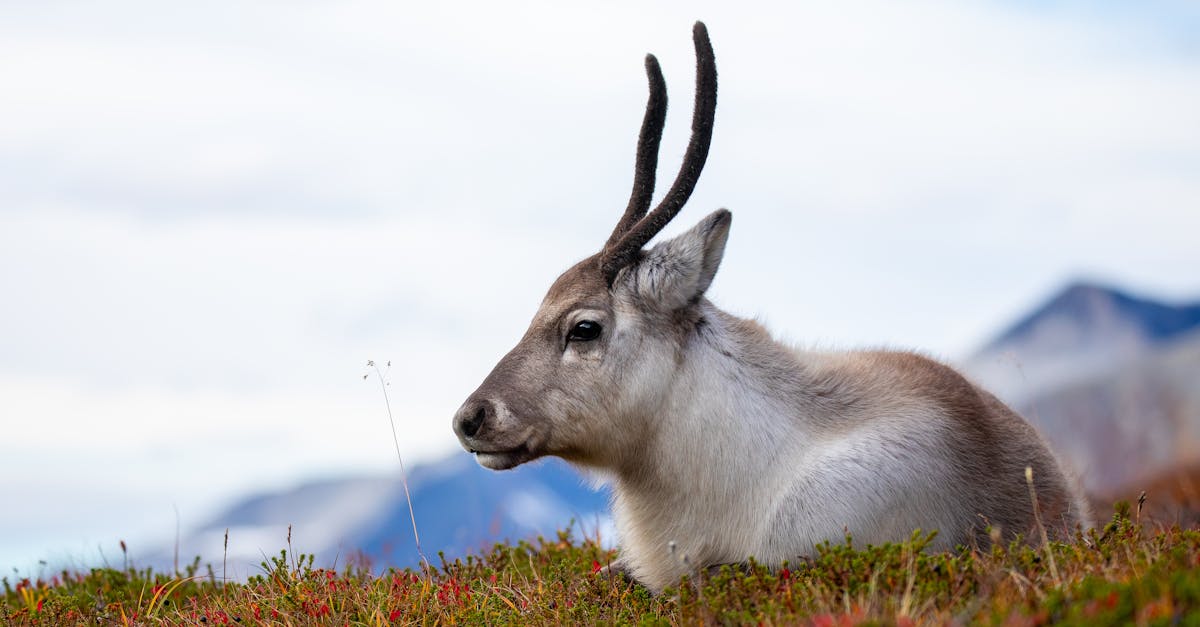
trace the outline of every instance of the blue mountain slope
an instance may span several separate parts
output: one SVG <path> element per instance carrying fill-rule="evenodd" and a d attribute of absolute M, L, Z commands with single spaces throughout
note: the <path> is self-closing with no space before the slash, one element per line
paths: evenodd
<path fill-rule="evenodd" d="M 417 526 L 426 556 L 435 560 L 438 550 L 454 557 L 478 551 L 501 539 L 520 540 L 539 534 L 549 536 L 573 520 L 594 528 L 596 519 L 607 511 L 607 496 L 588 487 L 577 472 L 561 461 L 546 460 L 503 472 L 493 472 L 481 467 L 468 455 L 456 454 L 439 465 L 417 469 L 410 484 Z M 368 554 L 396 564 L 412 564 L 418 561 L 408 506 L 402 492 L 385 515 L 357 533 L 358 546 Z"/>
<path fill-rule="evenodd" d="M 558 459 L 547 459 L 504 472 L 495 472 L 480 467 L 469 454 L 457 453 L 439 462 L 410 468 L 409 485 L 422 551 L 435 564 L 440 551 L 450 559 L 483 550 L 496 541 L 529 539 L 538 535 L 550 536 L 573 521 L 590 532 L 607 517 L 608 499 L 606 492 L 593 490 L 579 473 Z M 209 557 L 221 548 L 218 541 L 228 527 L 232 544 L 263 529 L 276 530 L 264 540 L 272 545 L 240 547 L 246 559 L 255 564 L 260 552 L 274 553 L 287 527 L 291 525 L 303 551 L 315 554 L 322 564 L 361 550 L 375 566 L 414 566 L 420 561 L 413 537 L 409 508 L 398 475 L 391 477 L 347 478 L 315 481 L 285 492 L 263 494 L 243 500 L 218 515 L 191 534 L 191 541 L 185 542 L 185 552 Z"/>

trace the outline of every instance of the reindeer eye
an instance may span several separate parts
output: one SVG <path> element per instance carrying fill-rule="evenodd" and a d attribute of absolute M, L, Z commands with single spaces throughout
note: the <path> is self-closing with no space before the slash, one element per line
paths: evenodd
<path fill-rule="evenodd" d="M 600 324 L 596 322 L 588 320 L 584 320 L 577 323 L 571 330 L 568 335 L 568 341 L 591 341 L 597 339 L 601 332 L 602 328 Z"/>

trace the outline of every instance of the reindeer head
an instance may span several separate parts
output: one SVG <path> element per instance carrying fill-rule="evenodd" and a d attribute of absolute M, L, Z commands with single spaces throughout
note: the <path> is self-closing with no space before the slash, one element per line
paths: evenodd
<path fill-rule="evenodd" d="M 627 209 L 601 251 L 568 269 L 554 282 L 523 338 L 499 363 L 457 412 L 452 425 L 462 444 L 485 468 L 506 469 L 545 455 L 556 455 L 575 462 L 602 467 L 620 466 L 656 428 L 654 419 L 664 403 L 684 347 L 699 321 L 698 307 L 719 266 L 732 217 L 725 209 L 711 214 L 687 232 L 644 251 L 643 247 L 680 211 L 692 192 L 708 154 L 716 103 L 716 68 L 706 28 L 698 21 L 693 31 L 697 62 L 696 89 L 691 138 L 678 176 L 660 204 L 650 212 L 659 148 L 667 108 L 666 87 L 656 58 L 648 54 L 645 62 L 650 92 L 638 143 L 633 191 Z"/>

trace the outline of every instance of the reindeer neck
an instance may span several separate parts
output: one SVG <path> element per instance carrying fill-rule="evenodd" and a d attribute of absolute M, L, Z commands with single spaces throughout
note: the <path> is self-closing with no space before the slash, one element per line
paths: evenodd
<path fill-rule="evenodd" d="M 798 354 L 770 337 L 769 333 L 756 322 L 729 315 L 703 299 L 695 327 L 684 346 L 676 379 L 659 414 L 648 418 L 656 426 L 637 457 L 650 457 L 655 461 L 633 459 L 617 474 L 628 484 L 647 482 L 660 485 L 698 480 L 700 474 L 712 474 L 715 481 L 733 465 L 741 468 L 770 463 L 780 449 L 810 436 L 816 427 L 807 419 L 814 414 L 812 392 L 816 386 Z M 697 459 L 705 460 L 705 467 L 697 467 Z"/>

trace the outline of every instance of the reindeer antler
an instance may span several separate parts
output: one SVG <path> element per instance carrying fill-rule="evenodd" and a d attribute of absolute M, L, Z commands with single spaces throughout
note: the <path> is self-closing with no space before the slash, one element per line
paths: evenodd
<path fill-rule="evenodd" d="M 693 35 L 697 61 L 696 87 L 691 136 L 680 170 L 671 188 L 653 211 L 646 215 L 653 191 L 658 150 L 665 118 L 666 94 L 661 73 L 656 59 L 651 55 L 647 55 L 646 66 L 650 87 L 650 95 L 639 139 L 634 186 L 629 205 L 605 246 L 599 260 L 601 271 L 610 286 L 619 271 L 633 261 L 646 243 L 651 239 L 682 209 L 692 192 L 705 163 L 711 142 L 717 92 L 717 78 L 714 55 L 705 25 L 698 21 L 694 26 Z"/>
<path fill-rule="evenodd" d="M 649 87 L 649 95 L 638 141 L 633 187 L 630 199 L 625 212 L 613 231 L 605 245 L 606 250 L 616 245 L 624 234 L 645 215 L 650 206 L 654 192 L 659 148 L 664 126 L 667 107 L 667 92 L 659 63 L 653 54 L 646 54 L 645 65 Z"/>

